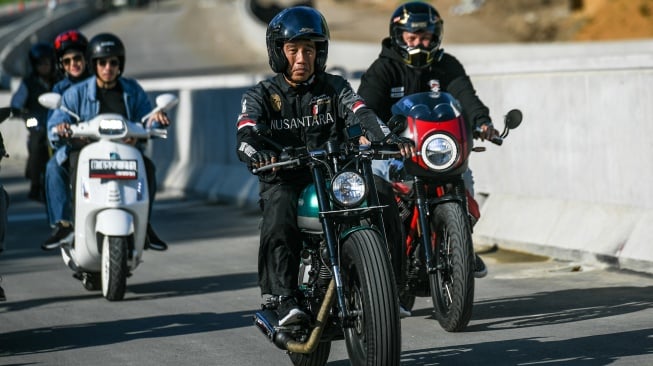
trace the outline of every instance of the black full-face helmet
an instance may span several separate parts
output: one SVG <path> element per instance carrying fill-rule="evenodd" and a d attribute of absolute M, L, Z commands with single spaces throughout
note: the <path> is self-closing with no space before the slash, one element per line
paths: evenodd
<path fill-rule="evenodd" d="M 392 15 L 389 28 L 391 41 L 393 46 L 399 53 L 408 66 L 418 68 L 426 67 L 441 57 L 442 51 L 440 47 L 443 31 L 443 22 L 437 10 L 432 6 L 426 3 L 414 1 L 406 3 L 398 7 Z M 403 41 L 403 31 L 414 33 L 425 32 L 431 32 L 433 36 L 432 40 L 427 47 L 420 45 L 416 47 L 410 47 Z"/>
<path fill-rule="evenodd" d="M 95 63 L 97 59 L 111 57 L 113 56 L 119 58 L 119 68 L 121 75 L 124 71 L 125 63 L 125 48 L 121 40 L 113 34 L 107 33 L 102 33 L 93 37 L 89 42 L 87 50 L 87 57 L 91 66 L 90 68 L 92 73 L 95 74 Z"/>
<path fill-rule="evenodd" d="M 88 43 L 87 38 L 82 33 L 77 30 L 68 30 L 58 34 L 54 41 L 54 49 L 57 61 L 57 66 L 62 73 L 64 69 L 63 66 L 62 59 L 66 52 L 70 50 L 75 50 L 80 52 L 85 56 Z"/>
<path fill-rule="evenodd" d="M 320 72 L 325 70 L 328 53 L 329 31 L 327 24 L 322 14 L 313 8 L 304 6 L 298 6 L 284 9 L 274 17 L 269 24 L 266 33 L 266 41 L 270 67 L 276 73 L 281 73 L 285 72 L 288 66 L 288 62 L 283 50 L 283 46 L 285 42 L 296 40 L 311 40 L 315 42 L 316 46 L 316 52 L 315 71 Z"/>
<path fill-rule="evenodd" d="M 50 61 L 52 66 L 54 66 L 54 51 L 53 47 L 49 44 L 44 42 L 40 42 L 33 44 L 30 48 L 28 56 L 32 68 L 34 71 L 41 60 L 45 59 Z"/>

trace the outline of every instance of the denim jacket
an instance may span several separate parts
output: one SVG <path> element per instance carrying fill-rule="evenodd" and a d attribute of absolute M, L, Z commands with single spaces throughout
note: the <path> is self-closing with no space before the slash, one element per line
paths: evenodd
<path fill-rule="evenodd" d="M 79 116 L 82 121 L 87 121 L 99 114 L 100 104 L 97 98 L 97 90 L 96 77 L 91 77 L 68 88 L 62 96 L 62 100 L 61 105 Z M 118 79 L 123 91 L 123 98 L 125 103 L 127 114 L 127 119 L 131 121 L 138 121 L 149 112 L 152 110 L 152 105 L 145 91 L 136 80 L 128 78 L 121 77 Z M 78 122 L 71 116 L 62 110 L 58 109 L 52 112 L 46 125 L 50 134 L 53 128 L 62 123 L 66 123 L 73 124 Z M 55 154 L 58 163 L 61 164 L 67 159 L 68 149 L 64 148 L 58 148 Z M 50 135 L 52 142 L 58 137 Z"/>

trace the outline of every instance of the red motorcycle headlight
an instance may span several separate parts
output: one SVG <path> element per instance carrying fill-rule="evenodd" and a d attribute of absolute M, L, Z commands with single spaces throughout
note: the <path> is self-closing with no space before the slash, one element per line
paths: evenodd
<path fill-rule="evenodd" d="M 441 171 L 446 170 L 453 166 L 458 159 L 459 153 L 459 149 L 457 144 L 450 136 L 443 134 L 435 134 L 426 138 L 421 148 L 421 157 L 425 164 L 431 169 L 437 171 Z"/>

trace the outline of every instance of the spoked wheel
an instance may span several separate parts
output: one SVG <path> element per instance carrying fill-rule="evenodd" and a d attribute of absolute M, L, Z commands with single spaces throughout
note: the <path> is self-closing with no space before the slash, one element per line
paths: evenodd
<path fill-rule="evenodd" d="M 465 329 L 472 315 L 474 292 L 474 282 L 473 271 L 474 255 L 471 235 L 464 211 L 458 203 L 452 202 L 439 205 L 435 208 L 431 223 L 435 238 L 433 255 L 438 257 L 440 269 L 429 275 L 430 287 L 436 318 L 444 330 L 451 332 L 457 332 Z"/>
<path fill-rule="evenodd" d="M 126 281 L 129 271 L 127 263 L 128 251 L 128 237 L 117 237 L 105 236 L 102 242 L 102 261 L 101 265 L 102 291 L 103 295 L 107 300 L 112 301 L 123 300 L 126 288 Z"/>
<path fill-rule="evenodd" d="M 315 351 L 309 354 L 293 353 L 289 353 L 289 356 L 294 366 L 323 366 L 327 364 L 328 359 L 330 352 L 331 346 L 331 342 L 320 342 Z"/>
<path fill-rule="evenodd" d="M 345 327 L 345 339 L 349 357 L 352 365 L 399 365 L 401 346 L 400 326 L 397 297 L 392 270 L 385 248 L 385 244 L 377 232 L 372 230 L 360 230 L 350 234 L 343 244 L 341 255 L 342 259 L 341 264 L 342 277 L 348 313 L 352 316 L 348 321 Z"/>

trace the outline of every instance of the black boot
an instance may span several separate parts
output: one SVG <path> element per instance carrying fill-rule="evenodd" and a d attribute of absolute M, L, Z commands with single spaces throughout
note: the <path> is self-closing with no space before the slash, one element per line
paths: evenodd
<path fill-rule="evenodd" d="M 150 249 L 158 251 L 164 251 L 168 249 L 167 244 L 161 239 L 157 235 L 154 231 L 150 223 L 148 223 L 147 230 L 147 234 L 146 238 L 145 249 Z"/>

